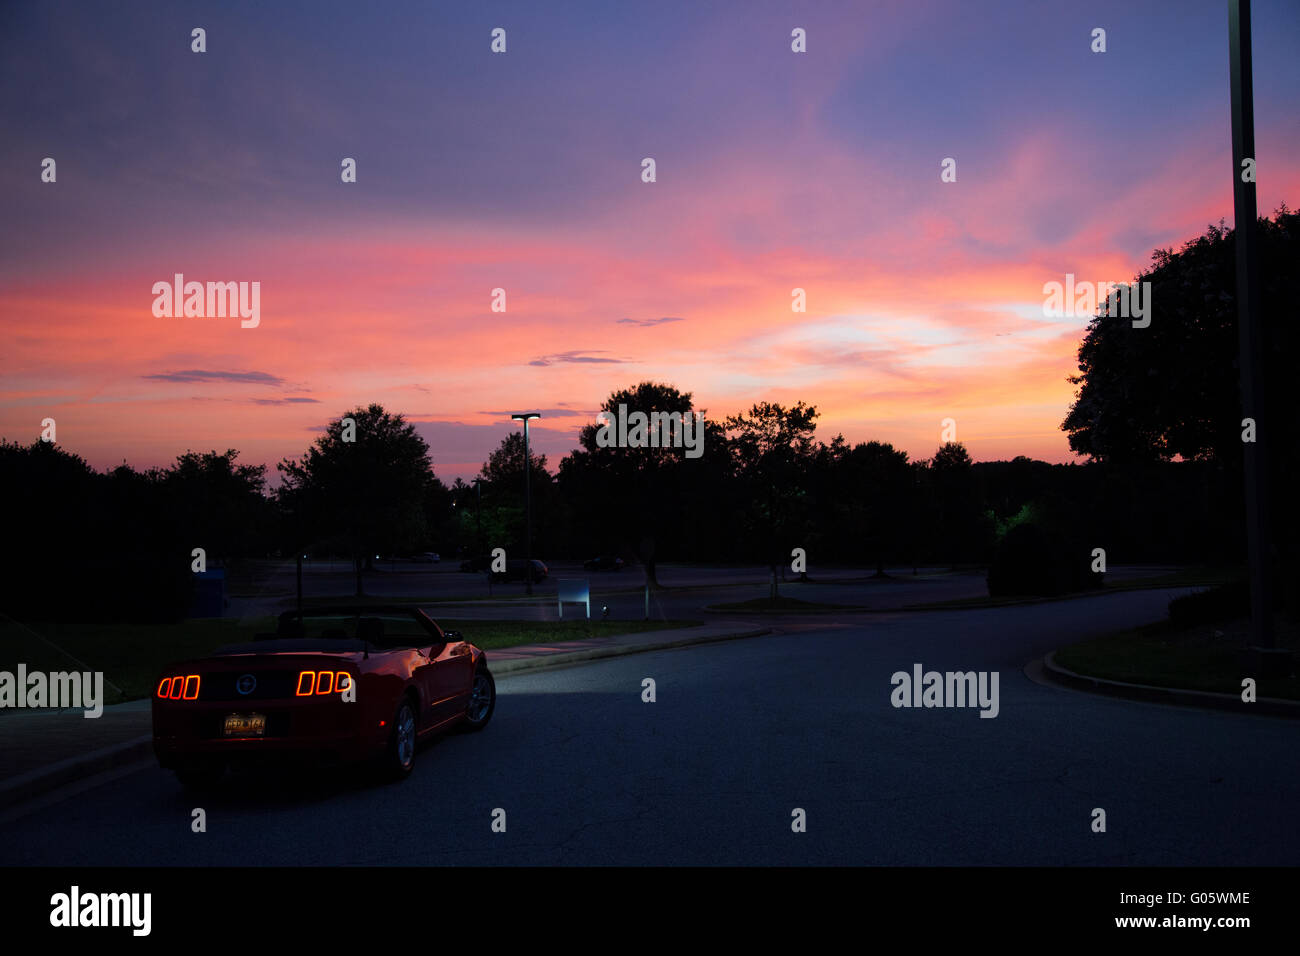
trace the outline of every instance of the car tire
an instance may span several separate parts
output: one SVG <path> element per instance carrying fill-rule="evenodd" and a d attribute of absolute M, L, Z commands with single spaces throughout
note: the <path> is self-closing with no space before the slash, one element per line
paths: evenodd
<path fill-rule="evenodd" d="M 173 771 L 181 785 L 188 790 L 199 791 L 207 791 L 213 789 L 220 781 L 224 773 L 224 766 L 217 764 L 189 764 L 176 767 Z"/>
<path fill-rule="evenodd" d="M 465 732 L 477 732 L 483 730 L 491 719 L 495 709 L 496 692 L 494 679 L 486 666 L 479 666 L 475 671 L 470 700 L 465 713 L 465 718 L 459 727 Z"/>
<path fill-rule="evenodd" d="M 397 781 L 405 779 L 413 770 L 418 734 L 416 716 L 416 709 L 409 696 L 405 696 L 399 704 L 393 719 L 393 725 L 384 759 L 383 773 L 389 780 Z"/>

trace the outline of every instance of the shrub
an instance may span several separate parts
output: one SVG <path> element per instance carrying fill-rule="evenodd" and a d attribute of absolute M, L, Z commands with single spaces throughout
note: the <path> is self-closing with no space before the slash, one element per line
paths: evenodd
<path fill-rule="evenodd" d="M 990 596 L 1049 596 L 1101 586 L 1103 575 L 1091 572 L 1091 552 L 1077 536 L 1029 522 L 1022 522 L 1009 529 L 995 550 L 988 576 L 988 588 Z"/>
<path fill-rule="evenodd" d="M 1168 606 L 1169 621 L 1177 628 L 1186 628 L 1199 624 L 1226 621 L 1250 615 L 1250 600 L 1249 581 L 1241 580 L 1199 591 L 1171 600 Z"/>

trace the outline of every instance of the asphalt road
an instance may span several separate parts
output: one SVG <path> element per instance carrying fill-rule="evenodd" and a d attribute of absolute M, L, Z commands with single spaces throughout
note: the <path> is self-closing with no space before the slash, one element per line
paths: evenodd
<path fill-rule="evenodd" d="M 230 777 L 214 795 L 191 798 L 167 774 L 150 766 L 0 826 L 0 862 L 7 864 L 179 865 L 336 864 L 1208 864 L 1295 864 L 1300 861 L 1300 828 L 1286 824 L 1300 799 L 1294 722 L 1111 699 L 1037 684 L 1021 673 L 1027 661 L 1077 638 L 1161 616 L 1170 591 L 1135 591 L 1071 602 L 996 609 L 806 619 L 773 636 L 621 658 L 501 679 L 496 717 L 484 734 L 447 737 L 420 752 L 414 775 L 399 785 L 368 785 L 335 778 Z M 999 716 L 981 719 L 976 709 L 894 709 L 889 676 L 916 663 L 927 669 L 999 671 Z M 205 808 L 208 832 L 191 832 L 191 810 Z M 806 810 L 807 833 L 791 832 L 793 809 Z M 1092 810 L 1107 813 L 1107 833 L 1091 832 Z M 642 679 L 656 680 L 656 703 L 642 702 Z M 506 833 L 492 832 L 495 808 L 506 810 Z"/>

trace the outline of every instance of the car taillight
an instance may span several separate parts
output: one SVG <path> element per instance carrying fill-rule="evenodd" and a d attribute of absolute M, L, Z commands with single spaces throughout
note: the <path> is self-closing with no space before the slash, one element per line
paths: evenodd
<path fill-rule="evenodd" d="M 326 695 L 336 692 L 342 692 L 351 688 L 352 678 L 348 672 L 326 671 L 302 671 L 299 675 L 295 694 L 299 697 L 304 697 L 316 695 Z"/>
<path fill-rule="evenodd" d="M 183 676 L 164 677 L 159 684 L 155 695 L 160 699 L 187 700 L 194 700 L 198 699 L 201 683 L 200 675 L 181 675 Z"/>

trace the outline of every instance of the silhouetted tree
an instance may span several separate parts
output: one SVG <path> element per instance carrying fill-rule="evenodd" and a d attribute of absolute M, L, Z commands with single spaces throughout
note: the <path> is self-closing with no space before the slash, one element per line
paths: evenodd
<path fill-rule="evenodd" d="M 425 441 L 401 415 L 389 413 L 376 403 L 364 408 L 359 407 L 330 422 L 325 432 L 299 460 L 284 459 L 276 466 L 284 477 L 277 499 L 293 518 L 301 540 L 337 546 L 353 557 L 357 595 L 363 595 L 362 568 L 372 562 L 376 551 L 408 550 L 426 539 L 425 503 L 436 480 Z M 344 417 L 355 420 L 355 441 L 344 441 Z"/>
<path fill-rule="evenodd" d="M 982 504 L 971 458 L 964 445 L 958 442 L 947 442 L 938 449 L 930 465 L 929 475 L 941 516 L 939 524 L 947 557 L 951 560 L 962 561 L 982 560 L 986 557 L 992 528 L 985 522 Z"/>
<path fill-rule="evenodd" d="M 1228 501 L 1240 501 L 1244 442 L 1239 386 L 1235 232 L 1219 223 L 1178 250 L 1155 249 L 1152 268 L 1137 278 L 1151 283 L 1151 322 L 1148 328 L 1133 328 L 1129 319 L 1111 314 L 1106 303 L 1091 322 L 1078 354 L 1080 373 L 1069 380 L 1079 386 L 1075 401 L 1061 427 L 1069 433 L 1070 448 L 1109 465 L 1116 480 L 1137 486 L 1151 482 L 1150 463 L 1174 458 L 1212 463 L 1223 471 L 1206 477 Z M 1281 492 L 1293 484 L 1300 461 L 1300 434 L 1290 409 L 1292 368 L 1300 338 L 1293 316 L 1293 277 L 1300 273 L 1300 216 L 1281 205 L 1273 218 L 1258 219 L 1259 314 L 1264 340 L 1262 373 L 1268 412 L 1255 426 L 1268 434 L 1271 459 L 1268 476 L 1274 489 L 1272 526 L 1289 530 L 1273 534 L 1273 547 L 1294 557 L 1295 529 L 1300 520 L 1296 499 Z M 1234 550 L 1241 544 L 1243 509 L 1231 508 L 1237 521 L 1223 542 Z"/>
<path fill-rule="evenodd" d="M 579 434 L 580 449 L 570 454 L 561 464 L 560 479 L 572 508 L 601 529 L 594 537 L 598 545 L 633 555 L 644 565 L 647 583 L 658 588 L 656 569 L 659 543 L 681 526 L 682 476 L 704 477 L 708 470 L 685 458 L 685 448 L 668 447 L 600 447 L 596 441 L 601 426 L 589 423 Z M 693 415 L 692 393 L 684 393 L 667 384 L 648 381 L 611 393 L 600 408 L 614 419 L 623 404 L 629 414 L 639 411 L 648 416 L 655 412 Z M 705 431 L 703 457 L 723 453 L 717 428 Z"/>
<path fill-rule="evenodd" d="M 160 475 L 162 486 L 168 494 L 171 520 L 176 521 L 195 546 L 205 548 L 209 563 L 261 550 L 259 545 L 265 540 L 262 533 L 271 520 L 271 509 L 264 493 L 266 465 L 237 465 L 238 451 L 230 449 L 223 453 L 212 451 L 200 454 L 188 450 Z"/>
<path fill-rule="evenodd" d="M 1109 303 L 1104 303 L 1090 323 L 1078 355 L 1080 373 L 1069 380 L 1081 388 L 1062 426 L 1073 450 L 1096 459 L 1117 462 L 1214 458 L 1234 464 L 1242 455 L 1239 373 L 1235 358 L 1238 349 L 1234 231 L 1220 225 L 1185 243 L 1180 252 L 1157 248 L 1152 255 L 1154 266 L 1134 281 L 1150 281 L 1150 327 L 1134 329 L 1130 318 L 1110 314 Z M 1258 220 L 1260 311 L 1266 337 L 1266 379 L 1278 429 L 1289 417 L 1284 415 L 1290 387 L 1289 369 L 1300 341 L 1292 315 L 1293 279 L 1300 271 L 1300 216 L 1281 206 L 1274 220 Z"/>
<path fill-rule="evenodd" d="M 856 489 L 856 499 L 862 504 L 861 513 L 864 522 L 859 530 L 863 556 L 874 559 L 877 566 L 877 575 L 884 576 L 885 560 L 899 554 L 913 519 L 914 497 L 914 477 L 906 452 L 894 449 L 890 444 L 873 441 L 856 445 L 845 457 L 844 465 L 851 475 Z"/>
<path fill-rule="evenodd" d="M 727 417 L 726 427 L 739 477 L 753 508 L 752 518 L 764 531 L 764 549 L 772 574 L 771 597 L 778 596 L 777 569 L 784 562 L 787 540 L 799 504 L 806 496 L 807 474 L 814 460 L 815 447 L 813 439 L 817 409 L 800 402 L 789 409 L 777 403 L 761 402 L 753 405 L 748 413 Z"/>
<path fill-rule="evenodd" d="M 124 465 L 106 475 L 95 473 L 84 460 L 53 443 L 38 441 L 29 446 L 0 441 L 0 496 L 13 505 L 6 511 L 0 574 L 5 592 L 1 610 L 38 619 L 56 617 L 73 605 L 84 608 L 99 620 L 163 621 L 180 619 L 189 607 L 191 592 L 190 549 L 195 546 L 162 486 L 162 471 L 137 472 Z"/>
<path fill-rule="evenodd" d="M 480 476 L 484 481 L 482 523 L 486 548 L 503 547 L 522 556 L 525 539 L 524 438 L 522 428 L 507 434 L 482 466 Z M 529 477 L 532 512 L 533 556 L 548 554 L 550 545 L 554 479 L 547 469 L 547 456 L 536 454 L 529 448 Z M 467 485 L 466 500 L 473 506 L 473 487 Z"/>

